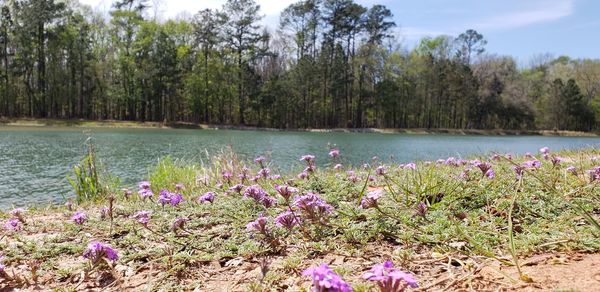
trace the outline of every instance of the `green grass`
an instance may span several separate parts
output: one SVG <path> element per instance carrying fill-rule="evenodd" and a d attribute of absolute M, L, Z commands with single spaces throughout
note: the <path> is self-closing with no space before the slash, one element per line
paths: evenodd
<path fill-rule="evenodd" d="M 253 175 L 259 169 L 250 162 L 239 161 L 234 154 L 224 152 L 203 164 L 192 164 L 167 158 L 161 161 L 148 172 L 155 196 L 153 202 L 139 200 L 135 189 L 132 198 L 126 199 L 121 192 L 115 194 L 113 222 L 100 218 L 100 208 L 108 204 L 105 195 L 81 202 L 72 208 L 86 211 L 90 219 L 82 227 L 68 221 L 73 212 L 61 207 L 28 210 L 28 222 L 23 231 L 0 235 L 0 248 L 8 266 L 28 265 L 28 260 L 35 259 L 51 264 L 41 265 L 39 273 L 47 276 L 44 286 L 75 288 L 77 284 L 68 280 L 86 268 L 86 261 L 80 257 L 87 243 L 93 239 L 108 243 L 119 251 L 121 257 L 117 263 L 140 273 L 158 271 L 147 284 L 151 287 L 170 287 L 175 290 L 202 287 L 210 282 L 200 276 L 209 269 L 226 268 L 226 263 L 238 258 L 257 267 L 262 259 L 271 259 L 269 273 L 240 280 L 246 290 L 259 291 L 283 289 L 298 284 L 287 279 L 299 278 L 302 270 L 333 255 L 359 260 L 368 249 L 371 260 L 380 261 L 390 258 L 401 267 L 410 267 L 414 260 L 424 254 L 457 254 L 475 258 L 495 259 L 504 265 L 519 264 L 519 258 L 538 253 L 570 251 L 598 252 L 600 248 L 598 223 L 600 200 L 600 182 L 591 183 L 585 171 L 598 165 L 600 158 L 598 149 L 556 153 L 566 160 L 556 167 L 544 159 L 542 168 L 525 172 L 522 180 L 516 179 L 512 166 L 521 163 L 526 159 L 490 161 L 496 174 L 494 179 L 485 178 L 475 166 L 466 179 L 458 177 L 466 166 L 453 166 L 418 161 L 416 170 L 403 169 L 395 165 L 386 165 L 386 176 L 374 176 L 377 161 L 369 168 L 352 169 L 361 180 L 355 183 L 348 181 L 346 172 L 320 168 L 306 180 L 300 180 L 290 173 L 276 180 L 259 179 L 257 183 L 279 201 L 275 207 L 267 208 L 236 193 L 224 194 L 227 188 L 239 180 L 229 183 L 221 179 L 222 171 L 230 171 L 237 175 L 243 166 L 250 167 Z M 277 195 L 273 185 L 287 182 L 304 192 L 315 192 L 335 208 L 327 220 L 320 223 L 305 221 L 291 232 L 268 222 L 274 241 L 246 231 L 245 225 L 262 213 L 272 219 L 287 208 L 284 199 Z M 156 204 L 156 197 L 161 189 L 173 190 L 177 183 L 183 184 L 184 203 L 176 207 Z M 357 291 L 369 291 L 371 284 L 359 279 L 363 271 L 344 265 L 336 265 L 336 271 L 352 282 Z M 360 199 L 373 189 L 383 189 L 386 193 L 378 202 L 378 208 L 364 209 L 359 207 Z M 129 217 L 139 210 L 147 210 L 153 213 L 147 230 Z M 172 222 L 179 217 L 190 218 L 183 233 L 177 235 L 170 230 Z M 214 203 L 198 204 L 197 196 L 209 191 L 218 192 Z M 415 207 L 420 201 L 427 204 L 426 216 L 416 216 Z M 576 166 L 579 172 L 576 177 L 565 170 L 568 165 Z M 383 253 L 372 252 L 379 246 L 392 248 Z M 61 266 L 57 263 L 69 258 L 73 265 Z M 223 273 L 236 278 L 235 267 Z M 369 173 L 375 177 L 374 181 L 364 184 Z M 4 222 L 10 215 L 2 212 L 0 221 Z M 428 276 L 412 271 L 424 280 Z M 478 157 L 483 161 L 489 161 L 488 157 Z M 307 290 L 307 282 L 300 285 Z"/>

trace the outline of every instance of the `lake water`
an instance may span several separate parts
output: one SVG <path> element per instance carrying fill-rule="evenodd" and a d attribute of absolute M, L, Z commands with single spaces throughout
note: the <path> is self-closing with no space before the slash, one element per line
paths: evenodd
<path fill-rule="evenodd" d="M 132 186 L 147 176 L 148 168 L 165 156 L 195 161 L 206 158 L 206 152 L 213 154 L 230 146 L 241 158 L 251 159 L 259 155 L 270 157 L 273 167 L 282 172 L 301 169 L 302 163 L 297 160 L 304 154 L 314 154 L 321 165 L 329 162 L 327 155 L 330 146 L 337 146 L 341 151 L 342 163 L 355 165 L 368 161 L 375 155 L 386 161 L 409 162 L 415 160 L 445 158 L 449 156 L 461 157 L 477 154 L 487 154 L 492 151 L 516 153 L 535 152 L 544 145 L 556 150 L 567 148 L 600 147 L 600 138 L 578 137 L 508 136 L 473 136 L 343 133 L 276 132 L 258 131 L 159 129 L 58 128 L 44 127 L 0 127 L 0 210 L 13 205 L 21 206 L 36 203 L 60 202 L 72 192 L 66 177 L 72 166 L 78 162 L 85 153 L 85 140 L 92 135 L 98 156 L 109 171 L 120 178 L 124 184 Z"/>

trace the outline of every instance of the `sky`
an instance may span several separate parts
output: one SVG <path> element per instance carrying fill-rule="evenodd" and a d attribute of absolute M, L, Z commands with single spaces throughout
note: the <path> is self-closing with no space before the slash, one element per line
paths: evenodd
<path fill-rule="evenodd" d="M 600 1 L 596 0 L 355 0 L 355 2 L 367 7 L 377 4 L 384 4 L 394 13 L 394 19 L 397 24 L 397 37 L 408 50 L 414 47 L 423 36 L 437 36 L 443 34 L 455 36 L 468 29 L 474 29 L 483 34 L 488 42 L 486 49 L 489 53 L 515 56 L 520 63 L 526 62 L 536 55 L 549 53 L 555 56 L 565 55 L 575 58 L 600 58 Z M 220 8 L 226 0 L 157 0 L 161 2 L 158 9 L 163 18 L 174 18 L 182 13 L 192 15 L 203 8 Z M 265 24 L 273 28 L 277 25 L 280 11 L 298 0 L 255 0 L 260 4 Z M 79 0 L 101 11 L 110 11 L 112 0 Z"/>

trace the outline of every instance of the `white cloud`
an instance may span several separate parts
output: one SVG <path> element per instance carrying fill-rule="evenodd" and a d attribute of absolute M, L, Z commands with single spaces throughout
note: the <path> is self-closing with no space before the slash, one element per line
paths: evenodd
<path fill-rule="evenodd" d="M 465 26 L 481 30 L 501 30 L 522 27 L 557 20 L 568 16 L 574 13 L 575 0 L 547 0 L 545 1 L 535 1 L 536 7 L 525 9 L 521 11 L 516 11 L 494 16 L 488 19 L 474 22 Z"/>

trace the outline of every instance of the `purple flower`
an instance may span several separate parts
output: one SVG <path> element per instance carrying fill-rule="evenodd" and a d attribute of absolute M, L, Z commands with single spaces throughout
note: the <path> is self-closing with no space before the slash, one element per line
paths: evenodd
<path fill-rule="evenodd" d="M 378 201 L 384 193 L 383 190 L 377 190 L 369 192 L 368 192 L 366 196 L 364 196 L 361 202 L 360 207 L 363 209 L 376 208 L 377 206 Z"/>
<path fill-rule="evenodd" d="M 266 191 L 262 189 L 259 185 L 253 185 L 248 187 L 247 187 L 244 193 L 245 197 L 254 199 L 257 202 L 262 204 L 266 207 L 268 208 L 274 205 L 275 205 L 276 201 L 274 198 L 270 197 Z"/>
<path fill-rule="evenodd" d="M 151 185 L 152 184 L 148 181 L 143 181 L 139 183 L 139 188 L 142 189 L 150 189 Z"/>
<path fill-rule="evenodd" d="M 221 173 L 224 180 L 230 181 L 233 176 L 233 174 L 229 171 L 224 171 Z"/>
<path fill-rule="evenodd" d="M 258 156 L 258 157 L 254 159 L 254 162 L 262 166 L 263 164 L 264 161 L 265 163 L 266 159 L 264 156 Z"/>
<path fill-rule="evenodd" d="M 311 164 L 307 166 L 303 171 L 307 173 L 310 173 L 315 171 L 315 166 Z"/>
<path fill-rule="evenodd" d="M 110 209 L 107 207 L 105 206 L 101 208 L 100 212 L 100 216 L 101 220 L 103 220 L 107 218 L 108 216 L 109 218 L 110 213 Z"/>
<path fill-rule="evenodd" d="M 292 230 L 294 226 L 295 226 L 299 223 L 299 219 L 291 212 L 289 211 L 285 211 L 277 216 L 275 219 L 275 223 L 280 226 L 287 228 L 288 230 Z"/>
<path fill-rule="evenodd" d="M 137 222 L 143 225 L 143 226 L 147 226 L 147 225 L 149 222 L 151 214 L 149 211 L 138 211 L 138 212 L 130 217 L 131 218 L 137 220 Z"/>
<path fill-rule="evenodd" d="M 84 212 L 80 211 L 77 211 L 76 213 L 72 215 L 71 220 L 75 223 L 79 225 L 80 225 L 84 224 L 87 220 L 87 216 Z"/>
<path fill-rule="evenodd" d="M 306 218 L 313 220 L 322 220 L 329 214 L 333 211 L 333 207 L 328 204 L 317 195 L 312 193 L 306 193 L 308 194 L 297 197 L 293 205 L 302 211 Z"/>
<path fill-rule="evenodd" d="M 489 158 L 492 160 L 497 161 L 501 159 L 501 156 L 498 154 L 494 154 Z"/>
<path fill-rule="evenodd" d="M 532 154 L 530 152 L 526 152 L 525 155 L 525 157 L 530 159 L 534 158 Z"/>
<path fill-rule="evenodd" d="M 175 189 L 178 191 L 180 191 L 184 189 L 184 185 L 180 183 L 179 183 L 175 185 Z"/>
<path fill-rule="evenodd" d="M 307 172 L 303 171 L 304 172 L 299 173 L 297 177 L 300 179 L 305 179 L 309 177 L 307 176 L 309 176 Z"/>
<path fill-rule="evenodd" d="M 10 213 L 13 217 L 18 218 L 20 218 L 26 211 L 22 208 L 16 208 L 12 210 L 11 209 Z"/>
<path fill-rule="evenodd" d="M 144 200 L 148 198 L 150 198 L 154 196 L 154 194 L 151 189 L 147 188 L 149 189 L 142 189 L 138 192 L 141 198 Z"/>
<path fill-rule="evenodd" d="M 164 205 L 169 204 L 171 198 L 171 194 L 168 190 L 164 189 L 159 192 L 158 203 L 164 206 Z"/>
<path fill-rule="evenodd" d="M 251 198 L 255 200 L 256 201 L 261 201 L 263 197 L 267 195 L 266 191 L 265 191 L 258 185 L 251 185 L 246 188 L 244 192 L 244 197 Z"/>
<path fill-rule="evenodd" d="M 407 169 L 416 170 L 416 164 L 411 162 L 412 163 L 409 163 L 403 166 L 404 169 Z"/>
<path fill-rule="evenodd" d="M 352 291 L 351 286 L 343 280 L 340 276 L 330 269 L 328 265 L 324 263 L 317 267 L 312 267 L 307 269 L 303 271 L 302 276 L 309 276 L 312 278 L 313 292 L 348 292 Z"/>
<path fill-rule="evenodd" d="M 401 292 L 405 290 L 409 286 L 413 288 L 417 288 L 418 286 L 417 282 L 413 275 L 401 271 L 397 269 L 393 268 L 393 264 L 391 261 L 387 261 L 382 264 L 378 264 L 373 266 L 371 270 L 363 275 L 363 278 L 370 281 L 377 282 L 381 292 Z"/>
<path fill-rule="evenodd" d="M 269 208 L 275 205 L 276 205 L 277 201 L 276 199 L 272 197 L 267 195 L 268 196 L 264 196 L 260 202 L 261 203 L 267 208 Z"/>
<path fill-rule="evenodd" d="M 492 165 L 490 163 L 484 162 L 475 161 L 473 164 L 474 166 L 478 167 L 481 171 L 483 175 L 485 175 L 487 171 L 491 169 L 492 167 Z"/>
<path fill-rule="evenodd" d="M 567 172 L 568 172 L 574 175 L 577 175 L 577 168 L 574 166 L 570 166 L 566 168 Z"/>
<path fill-rule="evenodd" d="M 16 208 L 12 210 L 11 209 L 10 213 L 13 217 L 19 220 L 20 222 L 25 224 L 25 221 L 24 214 L 26 211 L 25 209 L 21 208 Z"/>
<path fill-rule="evenodd" d="M 169 192 L 169 191 L 164 189 L 160 191 L 160 192 L 158 200 L 158 203 L 164 206 L 164 205 L 169 204 L 173 206 L 177 206 L 178 205 L 183 201 L 183 197 L 182 194 Z"/>
<path fill-rule="evenodd" d="M 300 161 L 304 161 L 308 163 L 314 162 L 315 158 L 315 156 L 313 155 L 303 155 L 302 157 L 301 155 Z"/>
<path fill-rule="evenodd" d="M 562 158 L 557 156 L 552 156 L 550 160 L 553 165 L 554 166 L 555 166 L 559 165 L 562 160 Z"/>
<path fill-rule="evenodd" d="M 550 149 L 547 147 L 543 147 L 539 149 L 539 152 L 546 155 L 550 153 Z"/>
<path fill-rule="evenodd" d="M 237 184 L 229 188 L 229 191 L 234 192 L 240 194 L 238 193 L 242 193 L 241 192 L 244 187 L 244 185 L 242 184 Z"/>
<path fill-rule="evenodd" d="M 260 214 L 258 218 L 254 221 L 251 222 L 246 225 L 246 229 L 250 232 L 257 232 L 266 235 L 268 234 L 267 226 L 268 218 Z"/>
<path fill-rule="evenodd" d="M 343 168 L 342 164 L 336 164 L 334 167 L 334 169 L 339 171 L 340 170 Z"/>
<path fill-rule="evenodd" d="M 179 217 L 181 218 L 177 218 L 173 223 L 171 227 L 171 230 L 176 233 L 177 233 L 178 230 L 184 230 L 184 226 L 186 222 L 190 221 L 190 219 L 185 217 Z"/>
<path fill-rule="evenodd" d="M 386 170 L 385 166 L 381 165 L 382 166 L 377 167 L 376 172 L 375 170 L 376 175 L 382 176 L 386 174 Z"/>
<path fill-rule="evenodd" d="M 339 149 L 334 149 L 336 148 L 332 149 L 331 149 L 329 153 L 329 156 L 335 159 L 336 158 L 338 157 L 340 153 Z"/>
<path fill-rule="evenodd" d="M 111 261 L 115 261 L 119 259 L 117 252 L 113 248 L 108 245 L 98 242 L 92 242 L 88 244 L 86 251 L 84 251 L 83 256 L 85 258 L 91 260 L 94 265 L 98 263 L 103 257 Z"/>
<path fill-rule="evenodd" d="M 19 220 L 15 218 L 10 218 L 4 225 L 4 229 L 8 231 L 20 231 L 21 229 L 20 221 Z"/>
<path fill-rule="evenodd" d="M 207 192 L 198 198 L 198 200 L 201 204 L 202 203 L 208 202 L 213 203 L 215 197 L 215 193 L 213 192 Z"/>
<path fill-rule="evenodd" d="M 348 181 L 353 182 L 351 183 L 355 183 L 359 181 L 359 177 L 354 173 L 356 172 L 349 170 L 351 171 L 347 171 L 348 178 L 347 176 Z"/>
<path fill-rule="evenodd" d="M 425 217 L 427 213 L 428 209 L 427 204 L 423 202 L 419 202 L 415 208 L 415 214 L 416 216 Z"/>
<path fill-rule="evenodd" d="M 298 189 L 287 185 L 276 185 L 274 186 L 275 190 L 286 200 L 286 203 L 292 195 L 298 192 Z"/>
<path fill-rule="evenodd" d="M 446 165 L 457 166 L 461 163 L 454 157 L 451 157 L 447 158 L 443 163 Z"/>
<path fill-rule="evenodd" d="M 176 206 L 180 204 L 183 200 L 183 195 L 179 193 L 172 193 L 171 192 L 170 203 L 172 206 Z"/>
<path fill-rule="evenodd" d="M 525 168 L 522 166 L 517 165 L 512 167 L 515 172 L 517 179 L 521 179 L 523 174 L 523 172 Z"/>
<path fill-rule="evenodd" d="M 600 166 L 598 166 L 588 171 L 590 178 L 590 183 L 596 181 L 600 181 Z"/>
<path fill-rule="evenodd" d="M 270 173 L 270 169 L 268 168 L 263 168 L 259 170 L 257 174 L 258 177 L 262 177 L 266 178 L 268 177 Z"/>
<path fill-rule="evenodd" d="M 539 160 L 530 160 L 532 161 L 527 161 L 522 164 L 523 167 L 526 168 L 539 168 L 543 165 L 542 164 Z"/>

